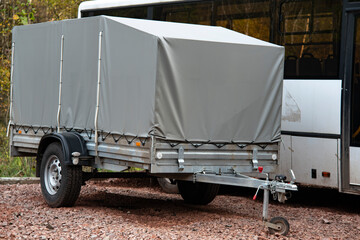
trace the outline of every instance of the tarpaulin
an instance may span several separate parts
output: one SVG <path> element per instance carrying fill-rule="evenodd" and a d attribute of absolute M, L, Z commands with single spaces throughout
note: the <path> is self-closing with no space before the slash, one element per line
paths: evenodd
<path fill-rule="evenodd" d="M 14 109 L 12 113 L 13 123 L 20 125 L 57 127 L 57 111 L 59 103 L 59 89 L 61 36 L 64 35 L 64 52 L 61 99 L 60 127 L 87 129 L 95 129 L 95 119 L 99 50 L 99 32 L 102 32 L 101 47 L 100 95 L 98 125 L 99 131 L 123 134 L 131 136 L 146 137 L 152 135 L 171 140 L 180 141 L 266 143 L 280 140 L 281 107 L 284 48 L 220 27 L 101 16 L 97 17 L 61 21 L 15 27 L 13 31 L 13 41 L 15 45 L 14 72 Z"/>

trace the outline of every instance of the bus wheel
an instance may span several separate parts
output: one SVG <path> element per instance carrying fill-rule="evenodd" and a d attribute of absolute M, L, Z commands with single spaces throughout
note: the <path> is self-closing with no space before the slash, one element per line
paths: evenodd
<path fill-rule="evenodd" d="M 55 142 L 50 144 L 45 151 L 41 161 L 40 177 L 42 194 L 45 200 L 50 207 L 54 207 L 73 206 L 79 195 L 81 189 L 82 179 L 82 170 L 81 166 L 73 166 L 65 164 L 63 151 L 60 143 Z"/>
<path fill-rule="evenodd" d="M 182 197 L 186 203 L 194 204 L 199 205 L 206 205 L 213 201 L 217 194 L 219 190 L 220 185 L 216 184 L 204 183 L 198 182 L 194 183 L 190 181 L 178 181 L 178 185 L 179 191 Z"/>

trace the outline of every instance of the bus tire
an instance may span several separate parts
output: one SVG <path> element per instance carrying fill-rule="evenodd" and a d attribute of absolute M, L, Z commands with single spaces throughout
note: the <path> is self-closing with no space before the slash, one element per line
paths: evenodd
<path fill-rule="evenodd" d="M 182 197 L 186 203 L 198 205 L 206 205 L 213 201 L 217 194 L 219 190 L 220 185 L 218 184 L 204 183 L 198 182 L 194 183 L 190 181 L 178 181 L 178 185 L 179 191 Z"/>
<path fill-rule="evenodd" d="M 40 176 L 41 188 L 42 194 L 45 200 L 50 207 L 68 207 L 73 206 L 77 199 L 80 193 L 82 181 L 82 170 L 81 166 L 74 166 L 65 164 L 64 155 L 61 144 L 58 142 L 54 142 L 49 145 L 46 149 L 43 156 L 41 161 Z"/>

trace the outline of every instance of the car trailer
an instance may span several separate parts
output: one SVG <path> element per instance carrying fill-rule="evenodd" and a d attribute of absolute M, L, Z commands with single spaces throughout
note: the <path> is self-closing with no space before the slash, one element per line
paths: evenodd
<path fill-rule="evenodd" d="M 37 156 L 36 171 L 40 177 L 43 197 L 50 207 L 72 206 L 78 198 L 83 181 L 100 174 L 95 169 L 105 169 L 121 173 L 131 167 L 144 169 L 151 176 L 171 178 L 177 181 L 180 194 L 186 202 L 194 204 L 209 204 L 216 196 L 220 184 L 249 187 L 257 189 L 254 200 L 260 189 L 264 190 L 263 221 L 270 231 L 286 235 L 289 230 L 289 224 L 283 217 L 268 218 L 268 209 L 270 193 L 281 202 L 286 201 L 288 192 L 297 190 L 294 173 L 292 182 L 286 184 L 284 176 L 277 176 L 271 181 L 268 174 L 275 172 L 279 164 L 282 83 L 284 56 L 284 48 L 224 28 L 102 16 L 97 17 L 20 26 L 13 29 L 11 91 L 9 129 L 11 156 Z M 84 166 L 91 167 L 92 173 L 83 173 Z M 261 174 L 257 178 L 247 176 L 255 173 Z"/>

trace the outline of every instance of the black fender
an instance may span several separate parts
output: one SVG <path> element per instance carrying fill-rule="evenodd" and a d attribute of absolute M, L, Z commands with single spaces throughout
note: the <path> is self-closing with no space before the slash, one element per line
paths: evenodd
<path fill-rule="evenodd" d="M 72 158 L 72 152 L 79 152 L 80 154 L 79 158 L 88 158 L 88 151 L 86 146 L 86 142 L 80 134 L 76 132 L 64 132 L 62 133 L 50 133 L 43 136 L 40 141 L 37 153 L 36 172 L 36 176 L 40 176 L 40 169 L 42 157 L 46 149 L 50 144 L 54 142 L 58 142 L 61 144 L 63 153 L 64 153 L 65 163 L 68 165 L 73 165 Z M 89 165 L 89 161 L 79 161 L 79 165 Z"/>

